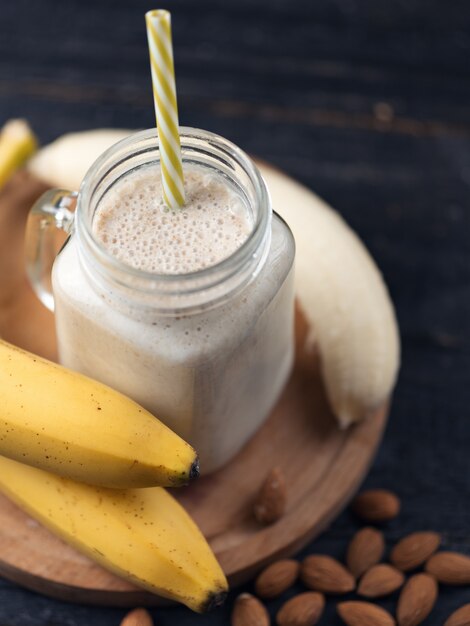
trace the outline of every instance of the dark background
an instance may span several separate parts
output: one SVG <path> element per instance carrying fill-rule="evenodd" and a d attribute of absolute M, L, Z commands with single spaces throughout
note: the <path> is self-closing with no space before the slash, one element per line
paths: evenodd
<path fill-rule="evenodd" d="M 386 437 L 366 484 L 394 488 L 403 500 L 403 514 L 385 529 L 389 545 L 408 531 L 431 528 L 443 532 L 445 548 L 470 553 L 470 207 L 470 5 L 467 1 L 403 0 L 179 0 L 162 5 L 172 11 L 180 123 L 220 133 L 250 152 L 268 160 L 312 188 L 342 213 L 365 241 L 383 271 L 397 308 L 403 342 L 403 363 Z M 156 6 L 133 0 L 0 0 L 0 123 L 11 117 L 27 117 L 43 143 L 67 131 L 103 127 L 149 128 L 154 122 L 143 12 Z M 124 610 L 82 607 L 49 600 L 0 580 L 0 626 L 117 625 Z M 201 618 L 182 608 L 154 611 L 156 625 L 228 625 L 232 597 L 225 609 Z M 342 556 L 347 542 L 357 524 L 348 512 L 308 549 Z M 441 625 L 452 609 L 470 600 L 470 589 L 444 589 L 427 625 Z M 331 605 L 321 623 L 339 624 Z M 383 603 L 392 609 L 394 599 Z"/>

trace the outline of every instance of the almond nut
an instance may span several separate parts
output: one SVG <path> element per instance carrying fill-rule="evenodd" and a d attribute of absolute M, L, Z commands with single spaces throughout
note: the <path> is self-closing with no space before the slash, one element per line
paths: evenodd
<path fill-rule="evenodd" d="M 365 521 L 370 522 L 386 522 L 396 517 L 400 510 L 400 502 L 397 496 L 390 491 L 382 489 L 372 489 L 363 492 L 356 497 L 351 505 L 356 515 Z"/>
<path fill-rule="evenodd" d="M 436 577 L 439 582 L 450 585 L 466 585 L 470 584 L 470 557 L 468 556 L 453 552 L 439 552 L 431 557 L 426 563 L 425 570 Z"/>
<path fill-rule="evenodd" d="M 323 555 L 312 555 L 305 558 L 301 566 L 300 576 L 302 581 L 308 588 L 313 590 L 331 594 L 340 594 L 347 593 L 354 590 L 355 586 L 355 580 L 351 573 L 340 563 L 335 559 L 329 556 Z"/>
<path fill-rule="evenodd" d="M 390 594 L 394 592 L 402 586 L 405 580 L 403 573 L 391 565 L 385 564 L 377 564 L 367 571 L 363 576 L 359 584 L 357 594 L 369 598 L 379 598 Z"/>
<path fill-rule="evenodd" d="M 403 571 L 409 571 L 415 569 L 421 565 L 439 548 L 441 541 L 441 536 L 435 532 L 428 531 L 426 532 L 418 532 L 412 533 L 403 538 L 395 545 L 390 554 L 390 560 L 397 568 Z"/>
<path fill-rule="evenodd" d="M 411 577 L 405 585 L 399 597 L 397 609 L 397 618 L 399 626 L 416 626 L 422 623 L 431 612 L 437 599 L 438 593 L 437 583 L 434 577 L 429 574 L 424 573 L 420 573 Z"/>
<path fill-rule="evenodd" d="M 470 626 L 470 603 L 461 607 L 452 613 L 446 621 L 444 626 Z"/>
<path fill-rule="evenodd" d="M 300 565 L 297 561 L 289 559 L 277 561 L 270 565 L 260 573 L 255 582 L 255 589 L 256 593 L 259 597 L 269 599 L 274 598 L 280 595 L 295 583 L 298 577 Z"/>
<path fill-rule="evenodd" d="M 383 535 L 380 531 L 370 527 L 365 527 L 356 533 L 349 544 L 346 556 L 346 562 L 349 569 L 356 578 L 360 576 L 374 565 L 380 562 L 383 556 L 385 549 L 385 543 Z"/>
<path fill-rule="evenodd" d="M 305 592 L 294 597 L 289 600 L 281 607 L 276 616 L 276 621 L 279 626 L 314 626 L 319 620 L 323 612 L 325 604 L 324 596 L 320 593 L 316 592 Z"/>
<path fill-rule="evenodd" d="M 254 507 L 254 515 L 257 521 L 262 524 L 267 525 L 271 524 L 281 518 L 285 511 L 287 499 L 286 483 L 283 474 L 279 468 L 274 468 L 269 473 L 259 491 Z"/>
<path fill-rule="evenodd" d="M 153 626 L 154 622 L 151 616 L 147 610 L 143 608 L 138 608 L 129 612 L 124 618 L 121 623 L 121 626 Z"/>
<path fill-rule="evenodd" d="M 266 607 L 256 598 L 252 594 L 244 593 L 237 597 L 234 606 L 231 617 L 231 626 L 270 626 L 270 618 Z"/>
<path fill-rule="evenodd" d="M 395 621 L 391 615 L 384 609 L 372 603 L 360 601 L 351 601 L 347 602 L 342 602 L 337 605 L 337 611 L 342 620 L 349 626 L 395 626 Z"/>

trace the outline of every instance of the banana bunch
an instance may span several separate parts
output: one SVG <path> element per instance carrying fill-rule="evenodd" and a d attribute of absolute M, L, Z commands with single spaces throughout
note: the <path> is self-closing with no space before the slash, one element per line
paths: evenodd
<path fill-rule="evenodd" d="M 0 490 L 19 506 L 64 540 L 109 570 L 137 585 L 163 597 L 181 602 L 196 612 L 206 611 L 223 602 L 227 591 L 227 581 L 209 546 L 195 524 L 185 511 L 165 489 L 158 487 L 143 489 L 113 490 L 82 484 L 0 456 Z"/>
<path fill-rule="evenodd" d="M 0 455 L 82 482 L 113 488 L 133 488 L 155 486 L 181 486 L 198 476 L 198 460 L 193 448 L 151 414 L 129 398 L 98 382 L 0 340 L 0 388 L 2 392 L 2 410 L 0 416 Z"/>
<path fill-rule="evenodd" d="M 317 347 L 320 353 L 322 374 L 331 407 L 339 423 L 343 427 L 365 418 L 388 399 L 394 387 L 399 365 L 400 342 L 393 306 L 380 272 L 362 242 L 338 214 L 307 189 L 280 173 L 262 164 L 260 169 L 267 182 L 273 201 L 274 209 L 286 220 L 293 232 L 296 242 L 296 296 L 310 327 L 306 349 Z M 106 129 L 65 135 L 40 151 L 30 162 L 30 170 L 36 177 L 53 186 L 77 189 L 88 168 L 99 155 L 112 144 L 129 135 L 131 131 Z"/>
<path fill-rule="evenodd" d="M 227 592 L 227 581 L 209 546 L 195 524 L 173 497 L 161 487 L 152 485 L 183 485 L 198 474 L 197 458 L 193 449 L 154 417 L 130 399 L 100 383 L 29 353 L 0 340 L 0 387 L 2 391 L 2 408 L 0 422 L 0 489 L 4 494 L 61 538 L 120 576 L 154 593 L 183 603 L 200 613 L 222 602 Z"/>

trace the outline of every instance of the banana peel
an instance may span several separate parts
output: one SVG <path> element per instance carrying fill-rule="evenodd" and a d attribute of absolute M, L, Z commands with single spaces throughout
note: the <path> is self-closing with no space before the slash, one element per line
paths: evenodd
<path fill-rule="evenodd" d="M 17 505 L 65 541 L 110 571 L 138 586 L 160 596 L 180 602 L 197 612 L 204 612 L 224 602 L 228 587 L 225 576 L 212 551 L 197 526 L 183 508 L 165 489 L 158 487 L 143 489 L 116 490 L 85 485 L 0 456 L 0 490 Z"/>
<path fill-rule="evenodd" d="M 21 349 L 0 339 L 0 384 L 2 403 L 0 415 L 0 455 L 82 482 L 113 488 L 164 486 L 178 487 L 186 484 L 198 476 L 199 470 L 197 455 L 193 448 L 154 416 L 129 398 L 99 382 Z"/>

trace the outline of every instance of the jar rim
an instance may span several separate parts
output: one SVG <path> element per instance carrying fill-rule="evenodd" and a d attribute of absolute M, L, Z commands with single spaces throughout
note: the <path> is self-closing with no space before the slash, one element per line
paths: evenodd
<path fill-rule="evenodd" d="M 105 169 L 119 152 L 127 149 L 126 155 L 130 156 L 132 148 L 143 141 L 153 141 L 156 143 L 145 151 L 159 148 L 157 133 L 155 128 L 136 132 L 112 145 L 95 160 L 88 170 L 80 186 L 78 195 L 76 221 L 78 236 L 83 238 L 94 254 L 110 268 L 130 278 L 138 279 L 140 283 L 177 285 L 186 282 L 206 283 L 214 275 L 231 276 L 235 260 L 242 263 L 250 258 L 256 248 L 256 242 L 260 243 L 269 227 L 271 216 L 271 205 L 269 193 L 265 182 L 258 168 L 249 156 L 235 144 L 219 135 L 205 130 L 188 127 L 180 127 L 180 136 L 184 163 L 185 140 L 204 140 L 216 148 L 223 149 L 226 154 L 243 168 L 253 186 L 256 199 L 258 205 L 252 230 L 245 241 L 227 257 L 212 265 L 187 273 L 164 274 L 140 269 L 129 265 L 112 255 L 92 233 L 92 219 L 87 219 L 81 206 L 88 203 L 93 180 L 97 172 Z M 212 288 L 223 282 L 223 278 L 216 283 L 211 282 L 208 286 Z"/>

